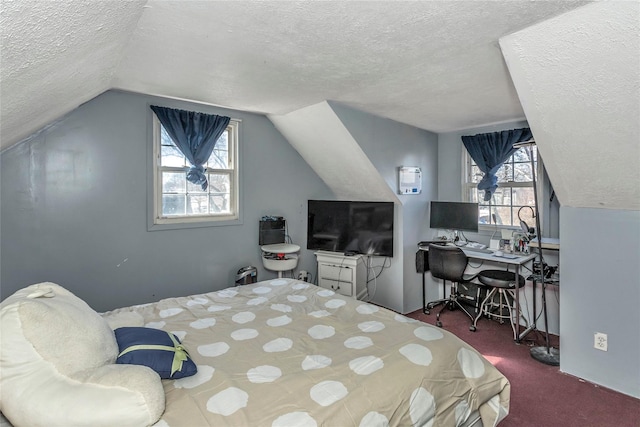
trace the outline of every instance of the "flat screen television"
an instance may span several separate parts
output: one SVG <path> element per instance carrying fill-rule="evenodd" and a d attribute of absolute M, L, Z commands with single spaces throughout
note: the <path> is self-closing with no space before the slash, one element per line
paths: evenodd
<path fill-rule="evenodd" d="M 307 249 L 340 252 L 351 254 L 363 254 L 376 256 L 393 257 L 394 202 L 344 201 L 308 200 Z"/>
<path fill-rule="evenodd" d="M 430 228 L 435 229 L 443 229 L 478 232 L 478 203 L 464 202 L 453 202 L 431 201 L 430 206 Z"/>

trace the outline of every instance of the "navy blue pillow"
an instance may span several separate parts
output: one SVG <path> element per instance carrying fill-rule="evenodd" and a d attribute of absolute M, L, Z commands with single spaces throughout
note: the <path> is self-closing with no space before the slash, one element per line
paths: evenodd
<path fill-rule="evenodd" d="M 176 379 L 193 375 L 197 372 L 197 368 L 186 350 L 175 335 L 162 330 L 142 327 L 124 327 L 114 330 L 119 349 L 119 354 L 115 363 L 141 365 L 149 367 L 158 373 L 163 379 Z"/>

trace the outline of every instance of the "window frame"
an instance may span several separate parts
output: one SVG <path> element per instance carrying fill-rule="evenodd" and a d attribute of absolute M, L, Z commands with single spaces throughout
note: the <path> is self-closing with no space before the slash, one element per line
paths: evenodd
<path fill-rule="evenodd" d="M 472 182 L 472 170 L 473 160 L 467 150 L 462 149 L 462 201 L 471 202 L 470 190 L 477 189 L 477 183 Z M 522 227 L 518 224 L 511 225 L 507 224 L 483 223 L 478 223 L 479 230 L 488 230 L 505 229 L 518 230 Z M 498 188 L 530 188 L 534 190 L 533 181 L 522 182 L 514 181 L 510 181 L 507 183 L 498 183 Z M 542 177 L 543 165 L 536 150 L 534 161 L 536 166 L 535 175 L 536 180 L 540 182 L 540 177 Z M 542 207 L 539 205 L 540 215 L 539 219 L 542 224 Z M 479 211 L 483 205 L 482 201 L 478 200 Z M 517 220 L 517 209 L 514 213 L 514 220 Z M 510 207 L 514 210 L 513 198 Z M 527 150 L 527 147 L 521 147 L 520 150 Z M 540 192 L 537 199 L 540 201 Z M 540 190 L 540 185 L 537 185 L 539 192 Z M 535 210 L 535 205 L 530 206 Z M 514 152 L 509 160 L 513 158 Z M 528 154 L 524 154 L 526 155 L 528 159 Z M 530 161 L 526 164 L 530 164 Z"/>
<path fill-rule="evenodd" d="M 186 180 L 186 168 L 162 166 L 161 161 L 162 146 L 161 141 L 161 123 L 155 114 L 150 109 L 151 119 L 151 147 L 150 178 L 148 204 L 149 215 L 148 222 L 148 230 L 152 231 L 172 229 L 191 228 L 232 225 L 241 224 L 241 194 L 240 171 L 241 157 L 240 153 L 241 145 L 241 120 L 232 118 L 227 127 L 228 132 L 229 169 L 222 169 L 206 168 L 206 173 L 219 171 L 230 174 L 230 200 L 231 214 L 222 214 L 171 216 L 172 217 L 162 216 L 162 184 L 161 171 L 166 170 L 184 171 Z"/>

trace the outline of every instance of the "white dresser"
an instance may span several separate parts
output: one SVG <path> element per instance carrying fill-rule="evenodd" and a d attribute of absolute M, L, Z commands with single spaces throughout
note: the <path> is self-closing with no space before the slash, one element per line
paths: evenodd
<path fill-rule="evenodd" d="M 365 263 L 365 258 L 360 255 L 345 256 L 341 253 L 325 251 L 317 251 L 315 254 L 317 259 L 318 269 L 317 277 L 319 286 L 336 292 L 343 295 L 359 299 L 366 299 L 368 295 L 366 283 L 367 279 L 367 271 Z"/>

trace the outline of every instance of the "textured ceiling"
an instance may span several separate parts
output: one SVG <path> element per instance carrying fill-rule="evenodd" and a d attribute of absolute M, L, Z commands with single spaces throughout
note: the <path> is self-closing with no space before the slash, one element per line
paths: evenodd
<path fill-rule="evenodd" d="M 501 39 L 502 48 L 540 152 L 562 206 L 640 210 L 640 2 L 598 2 L 530 27 Z"/>
<path fill-rule="evenodd" d="M 311 1 L 307 2 L 207 1 L 59 1 L 2 1 L 0 16 L 1 38 L 0 87 L 0 133 L 2 148 L 17 142 L 104 91 L 113 88 L 177 98 L 268 114 L 283 114 L 327 100 L 337 101 L 361 110 L 435 132 L 443 132 L 525 117 L 498 46 L 498 38 L 587 3 L 583 1 L 421 1 L 417 2 Z"/>

